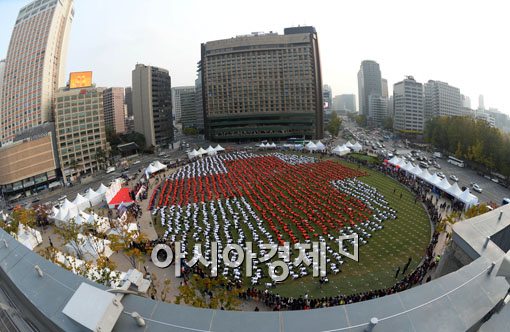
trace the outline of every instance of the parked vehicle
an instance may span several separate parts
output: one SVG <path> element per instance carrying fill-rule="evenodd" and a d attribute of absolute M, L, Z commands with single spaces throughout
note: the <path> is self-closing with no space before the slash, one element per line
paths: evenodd
<path fill-rule="evenodd" d="M 107 174 L 114 172 L 116 169 L 115 167 L 111 166 L 107 168 L 106 173 Z"/>
<path fill-rule="evenodd" d="M 439 173 L 436 173 L 438 177 L 442 179 L 445 178 L 445 174 L 441 172 L 437 172 Z"/>
<path fill-rule="evenodd" d="M 450 174 L 450 179 L 456 182 L 460 181 L 459 180 L 458 177 L 452 174 L 451 176 Z"/>

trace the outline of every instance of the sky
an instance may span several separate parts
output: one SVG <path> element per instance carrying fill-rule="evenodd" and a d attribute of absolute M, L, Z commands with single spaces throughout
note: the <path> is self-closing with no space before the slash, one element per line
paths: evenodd
<path fill-rule="evenodd" d="M 510 114 L 509 84 L 510 72 L 509 19 L 505 0 L 470 1 L 444 0 L 417 1 L 413 0 L 333 0 L 329 1 L 275 0 L 242 1 L 226 0 L 205 1 L 190 0 L 75 0 L 75 17 L 72 27 L 67 58 L 67 71 L 93 70 L 96 86 L 131 86 L 131 72 L 137 62 L 169 69 L 172 79 L 172 86 L 194 85 L 197 63 L 200 59 L 200 43 L 209 41 L 229 38 L 258 31 L 283 33 L 285 27 L 304 25 L 315 25 L 318 35 L 322 69 L 323 83 L 332 86 L 333 95 L 348 93 L 358 94 L 357 75 L 361 61 L 368 59 L 377 61 L 380 65 L 382 77 L 388 79 L 390 94 L 394 83 L 400 81 L 407 75 L 413 75 L 417 81 L 439 80 L 459 88 L 462 93 L 470 97 L 473 109 L 478 106 L 478 95 L 483 93 L 486 107 L 493 107 Z M 0 59 L 6 56 L 11 33 L 19 9 L 31 1 L 25 0 L 0 0 Z"/>

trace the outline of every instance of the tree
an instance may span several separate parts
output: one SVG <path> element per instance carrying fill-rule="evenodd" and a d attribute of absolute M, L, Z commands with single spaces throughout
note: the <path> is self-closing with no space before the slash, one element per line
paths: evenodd
<path fill-rule="evenodd" d="M 197 128 L 189 127 L 187 127 L 183 129 L 183 134 L 186 135 L 197 135 L 199 132 Z"/>
<path fill-rule="evenodd" d="M 327 128 L 328 132 L 335 137 L 338 136 L 338 135 L 342 121 L 340 117 L 338 115 L 336 111 L 333 111 L 331 115 L 331 118 L 328 123 Z"/>
<path fill-rule="evenodd" d="M 356 122 L 359 126 L 366 127 L 367 123 L 367 117 L 364 115 L 357 115 L 356 118 Z"/>
<path fill-rule="evenodd" d="M 0 226 L 7 232 L 17 237 L 18 230 L 20 224 L 31 229 L 35 232 L 35 227 L 37 226 L 37 222 L 36 211 L 33 209 L 27 209 L 21 206 L 17 206 L 13 209 L 10 220 L 6 222 L 1 221 Z"/>
<path fill-rule="evenodd" d="M 391 117 L 385 117 L 383 121 L 383 128 L 387 130 L 393 130 L 393 118 Z"/>
<path fill-rule="evenodd" d="M 239 288 L 234 287 L 228 279 L 221 277 L 212 278 L 208 277 L 201 278 L 197 275 L 192 275 L 189 281 L 179 287 L 179 294 L 176 298 L 176 303 L 179 304 L 182 302 L 196 307 L 205 308 L 218 309 L 222 308 L 229 310 L 233 310 L 238 306 L 239 302 L 238 296 L 240 292 Z"/>
<path fill-rule="evenodd" d="M 107 156 L 106 152 L 100 147 L 97 150 L 96 148 L 95 159 L 99 166 L 99 169 L 103 169 L 105 165 L 106 167 Z"/>
<path fill-rule="evenodd" d="M 144 262 L 144 255 L 141 248 L 145 248 L 145 244 L 149 241 L 145 234 L 137 231 L 128 231 L 127 225 L 123 225 L 119 223 L 114 230 L 117 230 L 108 236 L 108 240 L 111 241 L 110 247 L 113 251 L 117 251 L 122 253 L 127 259 L 130 263 L 133 268 L 139 269 L 140 263 Z"/>

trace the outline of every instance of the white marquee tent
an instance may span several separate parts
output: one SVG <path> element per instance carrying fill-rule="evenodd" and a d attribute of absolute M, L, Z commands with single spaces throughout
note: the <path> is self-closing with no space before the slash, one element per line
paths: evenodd
<path fill-rule="evenodd" d="M 211 146 L 209 146 L 206 150 L 206 151 L 209 156 L 216 155 L 217 153 L 217 151 Z"/>
<path fill-rule="evenodd" d="M 312 142 L 314 141 L 310 141 L 307 145 L 306 143 L 305 149 L 309 151 L 316 151 L 317 149 L 317 147 L 315 143 Z"/>
<path fill-rule="evenodd" d="M 320 151 L 324 151 L 326 148 L 324 144 L 319 140 L 316 144 L 316 150 Z"/>
<path fill-rule="evenodd" d="M 222 147 L 222 146 L 218 144 L 215 148 L 214 148 L 216 152 L 222 152 L 226 150 Z"/>
<path fill-rule="evenodd" d="M 352 150 L 356 152 L 360 152 L 362 150 L 362 146 L 359 142 L 355 142 L 355 144 L 353 144 L 352 149 Z"/>
<path fill-rule="evenodd" d="M 43 242 L 41 234 L 38 230 L 29 227 L 19 223 L 17 238 L 18 241 L 26 247 L 31 250 L 32 250 Z"/>

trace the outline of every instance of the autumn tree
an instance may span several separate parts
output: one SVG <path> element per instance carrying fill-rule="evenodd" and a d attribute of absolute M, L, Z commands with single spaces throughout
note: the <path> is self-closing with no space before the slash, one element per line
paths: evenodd
<path fill-rule="evenodd" d="M 197 275 L 193 275 L 188 282 L 179 287 L 179 294 L 176 298 L 176 303 L 179 304 L 182 302 L 196 307 L 205 308 L 218 309 L 223 308 L 227 310 L 234 310 L 239 304 L 239 300 L 238 296 L 240 292 L 239 288 L 234 287 L 229 280 L 223 277 L 218 277 L 214 278 L 206 277 L 202 278 Z"/>
<path fill-rule="evenodd" d="M 139 265 L 144 262 L 145 258 L 144 254 L 141 249 L 145 247 L 145 245 L 148 241 L 146 235 L 136 230 L 129 231 L 127 225 L 117 225 L 114 232 L 108 235 L 108 239 L 111 243 L 110 244 L 110 248 L 114 251 L 122 253 L 126 258 L 129 262 L 133 268 L 139 269 Z"/>
<path fill-rule="evenodd" d="M 329 133 L 333 136 L 335 137 L 338 136 L 338 135 L 342 121 L 340 117 L 338 116 L 336 111 L 333 111 L 331 115 L 331 118 L 328 123 L 326 128 Z"/>

